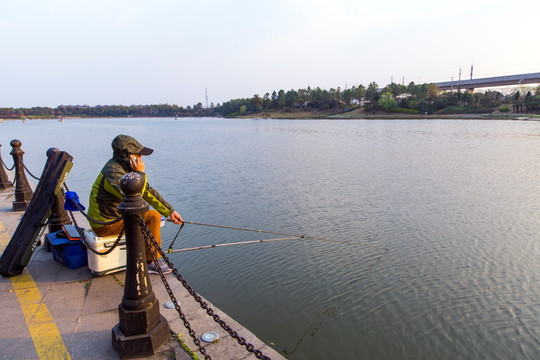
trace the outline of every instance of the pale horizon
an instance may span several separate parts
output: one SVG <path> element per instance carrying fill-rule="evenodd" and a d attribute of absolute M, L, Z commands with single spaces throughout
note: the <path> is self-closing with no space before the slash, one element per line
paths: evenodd
<path fill-rule="evenodd" d="M 457 80 L 461 69 L 461 79 L 469 79 L 472 64 L 474 78 L 540 72 L 540 50 L 536 44 L 535 18 L 540 11 L 540 3 L 526 0 L 518 7 L 508 1 L 469 1 L 435 2 L 419 0 L 404 3 L 395 1 L 377 3 L 350 0 L 280 1 L 265 3 L 238 0 L 225 3 L 214 1 L 191 3 L 180 1 L 103 1 L 31 0 L 24 2 L 0 0 L 0 32 L 2 81 L 0 85 L 0 107 L 20 107 L 72 105 L 91 105 L 173 104 L 185 107 L 204 102 L 207 88 L 208 103 L 220 104 L 231 99 L 246 98 L 275 91 L 319 87 L 325 89 L 363 85 L 375 82 L 382 88 L 393 80 L 397 83 L 424 83 Z"/>

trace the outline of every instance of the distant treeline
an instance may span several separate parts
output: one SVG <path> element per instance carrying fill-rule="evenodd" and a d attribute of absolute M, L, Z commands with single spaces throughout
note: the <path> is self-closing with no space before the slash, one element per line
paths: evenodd
<path fill-rule="evenodd" d="M 540 85 L 533 91 L 527 91 L 524 95 L 518 89 L 512 94 L 503 94 L 497 91 L 489 91 L 482 93 L 459 89 L 441 92 L 435 83 L 417 85 L 413 82 L 407 85 L 393 83 L 388 85 L 380 91 L 376 82 L 371 82 L 367 88 L 361 85 L 345 89 L 339 88 L 327 90 L 318 87 L 287 91 L 281 90 L 263 95 L 255 94 L 252 98 L 233 99 L 215 106 L 212 104 L 207 108 L 200 103 L 185 108 L 180 106 L 167 104 L 151 105 L 100 105 L 96 106 L 80 105 L 62 105 L 55 108 L 45 107 L 19 108 L 0 108 L 0 118 L 41 117 L 157 117 L 218 116 L 226 117 L 259 114 L 268 114 L 273 112 L 320 111 L 331 111 L 336 113 L 360 109 L 366 113 L 378 111 L 401 113 L 426 114 L 489 113 L 495 111 L 529 112 L 540 112 Z"/>
<path fill-rule="evenodd" d="M 220 108 L 220 113 L 225 116 L 236 116 L 246 114 L 254 114 L 275 111 L 322 111 L 333 110 L 339 112 L 361 108 L 367 112 L 383 111 L 387 112 L 431 114 L 484 113 L 489 113 L 497 110 L 519 112 L 536 112 L 540 110 L 540 85 L 533 92 L 529 91 L 522 95 L 518 89 L 514 94 L 505 95 L 497 91 L 488 91 L 484 93 L 476 93 L 460 89 L 452 91 L 440 91 L 435 83 L 417 85 L 412 81 L 408 86 L 394 83 L 388 85 L 380 91 L 376 83 L 372 81 L 367 88 L 361 85 L 342 90 L 341 88 L 326 90 L 318 88 L 312 88 L 267 93 L 262 97 L 256 94 L 251 98 L 230 100 L 222 104 Z M 501 106 L 505 104 L 511 105 L 511 110 L 509 106 Z"/>
<path fill-rule="evenodd" d="M 0 117 L 83 117 L 143 117 L 206 116 L 216 116 L 214 109 L 205 109 L 200 103 L 192 107 L 188 106 L 187 108 L 180 107 L 176 105 L 161 104 L 157 105 L 133 105 L 129 106 L 121 105 L 100 105 L 96 106 L 80 105 L 61 105 L 55 108 L 47 107 L 17 108 L 0 108 Z"/>

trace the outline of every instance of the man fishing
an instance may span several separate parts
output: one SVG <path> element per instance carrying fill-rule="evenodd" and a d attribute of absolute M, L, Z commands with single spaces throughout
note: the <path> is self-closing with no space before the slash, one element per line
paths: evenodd
<path fill-rule="evenodd" d="M 156 190 L 149 186 L 146 175 L 144 162 L 142 156 L 151 154 L 153 150 L 142 145 L 133 137 L 126 135 L 118 135 L 112 140 L 113 156 L 104 166 L 94 182 L 90 196 L 88 215 L 94 219 L 101 221 L 110 221 L 120 216 L 117 207 L 123 199 L 124 195 L 120 187 L 120 180 L 126 173 L 136 172 L 143 177 L 145 184 L 143 189 L 142 196 L 155 210 L 148 210 L 145 215 L 145 222 L 157 243 L 161 246 L 160 228 L 161 216 L 169 217 L 171 221 L 178 224 L 183 223 L 182 217 L 173 208 Z M 90 222 L 93 231 L 100 237 L 118 235 L 123 229 L 123 219 L 118 222 L 107 225 L 102 225 Z M 172 271 L 156 251 L 159 264 L 163 272 L 167 274 Z M 157 265 L 153 262 L 148 263 L 148 273 L 158 274 Z M 149 247 L 145 245 L 147 262 L 152 259 Z"/>

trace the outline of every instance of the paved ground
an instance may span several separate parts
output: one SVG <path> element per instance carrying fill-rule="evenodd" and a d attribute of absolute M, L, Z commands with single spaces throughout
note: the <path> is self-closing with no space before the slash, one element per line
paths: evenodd
<path fill-rule="evenodd" d="M 112 329 L 118 322 L 118 308 L 123 296 L 124 271 L 95 278 L 86 266 L 72 271 L 54 260 L 43 244 L 37 248 L 28 266 L 21 275 L 10 278 L 0 277 L 0 323 L 2 327 L 0 334 L 1 359 L 119 359 L 112 347 Z M 208 331 L 216 331 L 221 339 L 215 343 L 202 343 L 212 359 L 257 359 L 224 331 L 194 300 L 180 282 L 168 275 L 173 291 L 197 336 Z M 168 309 L 163 305 L 170 300 L 158 275 L 150 275 L 152 286 L 160 305 L 160 312 L 168 320 L 173 336 L 151 359 L 189 359 L 193 358 L 180 345 L 176 335 L 180 333 L 188 348 L 196 351 L 196 346 L 175 309 Z M 4 250 L 16 228 L 23 213 L 12 211 L 13 189 L 0 191 L 0 254 Z M 249 331 L 207 301 L 208 305 L 234 330 L 265 355 L 273 359 L 284 359 L 281 355 L 257 338 Z M 79 224 L 87 226 L 87 222 L 80 217 Z M 197 350 L 196 355 L 201 359 L 205 358 Z"/>

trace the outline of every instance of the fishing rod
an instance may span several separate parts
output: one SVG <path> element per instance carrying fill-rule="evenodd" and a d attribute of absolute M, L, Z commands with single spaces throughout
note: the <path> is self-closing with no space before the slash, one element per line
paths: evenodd
<path fill-rule="evenodd" d="M 168 253 L 193 250 L 233 245 L 237 245 L 255 243 L 275 241 L 286 240 L 301 239 L 306 237 L 306 235 L 301 235 L 275 232 L 244 228 L 220 225 L 200 223 L 187 221 L 183 221 L 180 225 L 180 227 L 175 237 L 169 246 Z M 186 249 L 174 250 L 172 248 L 173 245 L 180 233 L 185 224 L 195 225 L 228 229 L 270 234 L 276 235 L 287 236 L 287 238 L 273 239 L 257 240 L 253 241 L 243 242 L 224 244 L 219 244 Z M 168 222 L 174 222 L 173 220 L 167 219 Z"/>
<path fill-rule="evenodd" d="M 184 251 L 203 249 L 223 246 L 236 245 L 265 242 L 286 240 L 309 239 L 333 242 L 344 244 L 348 244 L 376 248 L 380 248 L 388 251 L 388 249 L 377 246 L 350 241 L 338 240 L 320 237 L 310 236 L 306 234 L 301 235 L 295 234 L 278 232 L 255 229 L 212 224 L 188 221 L 184 221 L 180 224 L 180 228 L 175 237 L 169 246 L 168 253 Z M 276 235 L 286 236 L 286 238 L 259 240 L 225 244 L 218 244 L 186 249 L 172 250 L 173 245 L 185 224 L 219 228 L 253 232 Z M 174 222 L 173 220 L 167 219 L 168 222 Z"/>
<path fill-rule="evenodd" d="M 203 223 L 187 221 L 182 222 L 185 224 L 187 224 L 203 226 L 221 228 L 236 230 L 263 233 L 277 235 L 296 237 L 306 237 L 313 238 L 306 235 L 302 235 L 286 233 L 277 232 L 261 230 L 246 228 L 228 226 Z M 166 220 L 169 222 L 174 222 L 173 220 L 169 219 Z"/>
<path fill-rule="evenodd" d="M 196 250 L 215 248 L 220 247 L 249 244 L 260 243 L 289 240 L 298 240 L 304 237 L 288 237 L 286 238 L 282 238 L 264 239 L 260 240 L 248 241 L 229 243 L 223 243 L 210 245 L 200 246 L 196 247 L 173 250 L 169 247 L 168 253 L 172 253 L 189 251 Z"/>

